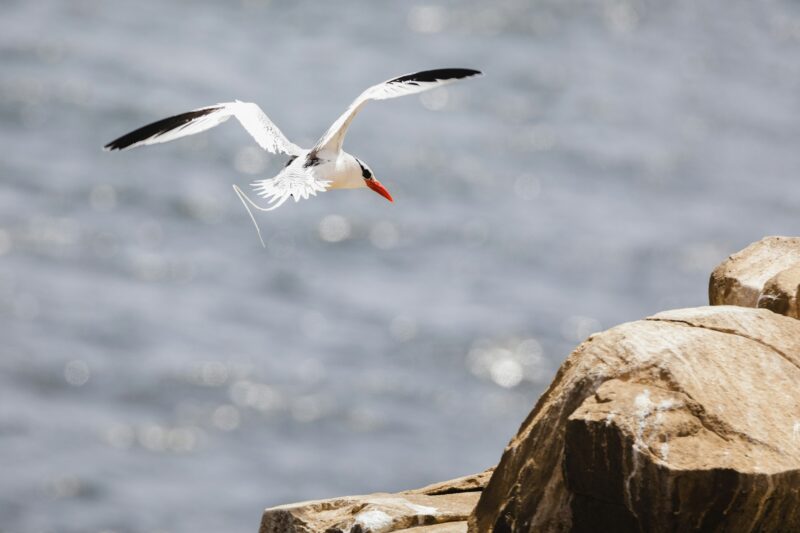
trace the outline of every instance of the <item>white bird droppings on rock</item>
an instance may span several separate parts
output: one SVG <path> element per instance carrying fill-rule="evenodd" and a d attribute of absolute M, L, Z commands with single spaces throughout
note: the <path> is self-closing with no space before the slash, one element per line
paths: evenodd
<path fill-rule="evenodd" d="M 393 522 L 391 516 L 384 512 L 379 510 L 370 510 L 358 514 L 355 518 L 355 523 L 372 532 L 373 533 L 381 533 L 389 530 Z"/>
<path fill-rule="evenodd" d="M 403 504 L 413 511 L 421 515 L 426 515 L 435 516 L 438 512 L 437 508 L 415 504 L 404 500 Z"/>

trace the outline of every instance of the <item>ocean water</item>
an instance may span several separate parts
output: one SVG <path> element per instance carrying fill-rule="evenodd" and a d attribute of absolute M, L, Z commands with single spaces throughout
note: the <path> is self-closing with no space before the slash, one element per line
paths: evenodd
<path fill-rule="evenodd" d="M 173 1 L 0 1 L 0 473 L 0 532 L 256 532 L 263 507 L 295 501 L 415 487 L 491 467 L 573 346 L 591 333 L 668 308 L 705 305 L 708 273 L 724 257 L 764 235 L 800 232 L 800 3 L 788 1 L 599 1 L 399 2 Z M 368 104 L 348 133 L 345 148 L 367 162 L 396 199 L 393 205 L 367 190 L 335 191 L 258 216 L 268 246 L 264 249 L 231 186 L 274 175 L 287 158 L 263 153 L 234 122 L 193 138 L 121 153 L 105 153 L 100 146 L 135 127 L 175 113 L 233 98 L 257 102 L 292 141 L 308 147 L 363 88 L 384 79 L 414 70 L 454 66 L 481 68 L 487 75 L 420 96 Z"/>

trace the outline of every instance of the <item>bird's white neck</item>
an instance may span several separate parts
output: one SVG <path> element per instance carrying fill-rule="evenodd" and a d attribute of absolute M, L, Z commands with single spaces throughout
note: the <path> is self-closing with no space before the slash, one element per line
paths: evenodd
<path fill-rule="evenodd" d="M 333 180 L 330 189 L 347 189 L 362 188 L 366 187 L 362 174 L 361 168 L 355 157 L 346 152 L 342 151 L 337 159 L 325 165 L 319 170 L 325 173 L 329 173 L 327 178 L 322 178 Z"/>

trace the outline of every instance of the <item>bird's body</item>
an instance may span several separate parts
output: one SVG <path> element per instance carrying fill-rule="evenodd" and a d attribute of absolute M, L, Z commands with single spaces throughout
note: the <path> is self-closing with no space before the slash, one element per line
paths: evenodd
<path fill-rule="evenodd" d="M 284 167 L 275 177 L 254 181 L 251 185 L 257 194 L 268 201 L 269 207 L 262 207 L 252 201 L 235 184 L 233 187 L 248 211 L 260 236 L 260 230 L 247 204 L 264 212 L 275 209 L 291 198 L 298 201 L 330 189 L 346 189 L 369 188 L 391 201 L 391 195 L 374 176 L 371 170 L 362 160 L 342 150 L 342 144 L 349 125 L 367 101 L 386 99 L 422 92 L 451 82 L 481 74 L 476 70 L 451 68 L 418 72 L 390 79 L 365 90 L 332 125 L 311 149 L 303 149 L 289 141 L 256 104 L 238 101 L 216 104 L 163 119 L 133 131 L 105 145 L 106 150 L 122 150 L 138 146 L 165 142 L 204 131 L 235 117 L 262 148 L 273 153 L 281 152 L 292 156 Z"/>
<path fill-rule="evenodd" d="M 357 159 L 352 155 L 343 150 L 338 154 L 327 157 L 316 154 L 310 149 L 304 149 L 297 156 L 293 156 L 276 178 L 285 173 L 307 173 L 317 182 L 330 182 L 326 189 L 352 189 L 365 187 L 362 171 Z M 254 183 L 260 183 L 265 180 L 261 180 Z"/>

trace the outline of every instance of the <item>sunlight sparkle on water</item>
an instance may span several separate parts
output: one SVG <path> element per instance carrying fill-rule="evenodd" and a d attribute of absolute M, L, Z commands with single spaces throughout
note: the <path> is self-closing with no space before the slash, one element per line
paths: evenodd
<path fill-rule="evenodd" d="M 239 427 L 241 420 L 240 412 L 237 408 L 231 405 L 221 405 L 215 409 L 212 415 L 212 422 L 214 426 L 223 431 L 232 431 Z"/>
<path fill-rule="evenodd" d="M 408 25 L 411 30 L 420 33 L 437 33 L 443 30 L 446 22 L 446 12 L 443 7 L 434 5 L 421 5 L 412 7 L 409 13 L 408 20 Z"/>
<path fill-rule="evenodd" d="M 483 339 L 475 342 L 467 355 L 466 364 L 469 370 L 475 375 L 492 381 L 503 388 L 512 388 L 517 386 L 523 381 L 537 382 L 542 380 L 546 374 L 545 360 L 541 346 L 536 339 L 529 338 L 521 341 L 513 339 L 502 341 L 495 341 Z"/>
<path fill-rule="evenodd" d="M 239 172 L 252 175 L 262 173 L 266 167 L 267 161 L 265 153 L 260 147 L 254 146 L 245 146 L 238 150 L 234 159 L 234 167 Z"/>
<path fill-rule="evenodd" d="M 334 243 L 342 241 L 350 237 L 351 233 L 351 226 L 349 221 L 341 215 L 332 214 L 325 217 L 320 221 L 318 230 L 321 239 L 325 241 Z"/>
<path fill-rule="evenodd" d="M 284 407 L 286 402 L 280 392 L 271 386 L 246 380 L 239 380 L 232 384 L 229 389 L 229 396 L 232 402 L 240 407 L 248 407 L 265 413 L 278 410 Z"/>
<path fill-rule="evenodd" d="M 597 332 L 602 329 L 601 325 L 598 320 L 590 317 L 576 315 L 571 316 L 564 320 L 561 329 L 562 334 L 565 340 L 576 342 L 581 342 L 592 334 Z"/>
<path fill-rule="evenodd" d="M 72 360 L 65 365 L 64 372 L 64 376 L 67 383 L 73 386 L 78 387 L 82 386 L 88 382 L 91 376 L 90 368 L 86 362 L 82 360 Z"/>
<path fill-rule="evenodd" d="M 371 228 L 369 236 L 371 243 L 377 248 L 383 250 L 388 250 L 396 247 L 399 241 L 399 232 L 396 226 L 392 222 L 382 221 L 377 223 Z"/>

